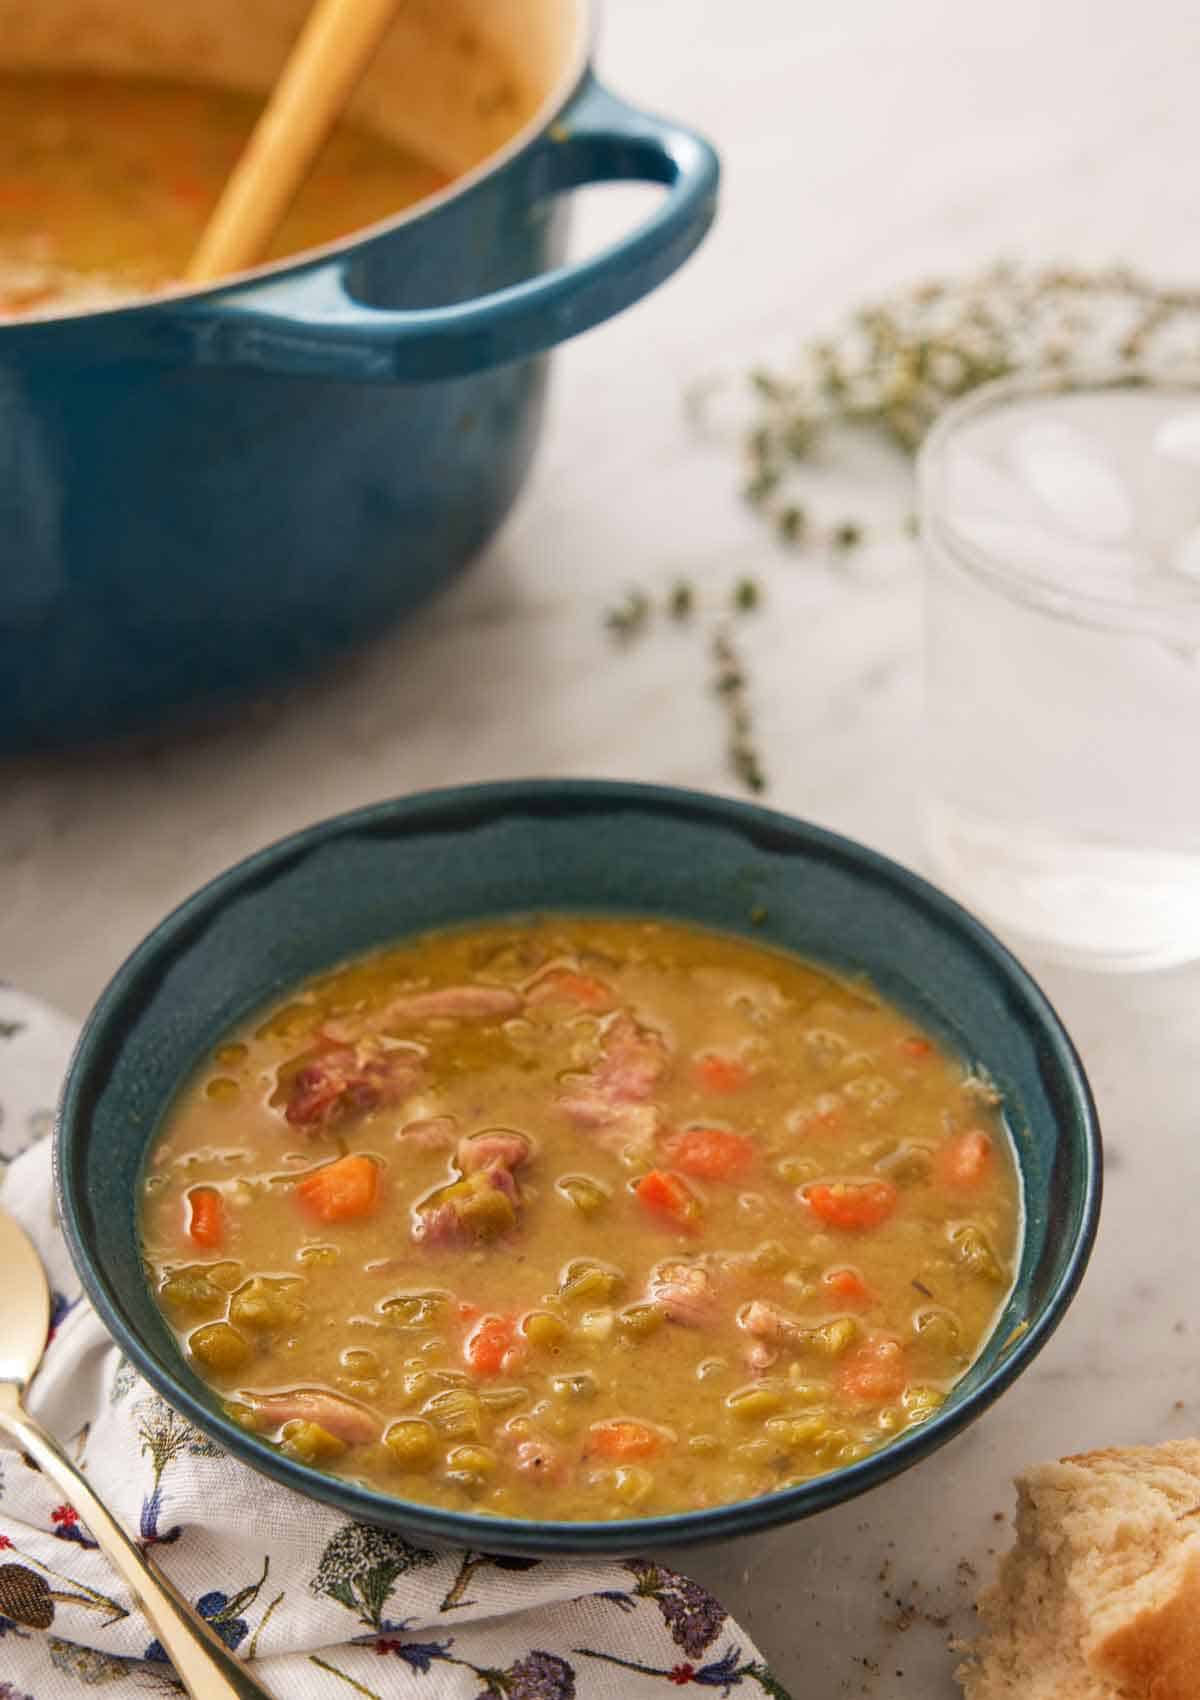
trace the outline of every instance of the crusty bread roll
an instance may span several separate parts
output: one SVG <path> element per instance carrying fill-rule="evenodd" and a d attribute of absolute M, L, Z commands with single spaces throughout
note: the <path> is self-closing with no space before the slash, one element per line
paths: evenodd
<path fill-rule="evenodd" d="M 982 1592 L 977 1604 L 985 1629 L 957 1674 L 968 1700 L 1200 1700 L 1200 1440 L 1097 1451 L 1034 1468 L 1019 1480 L 1015 1547 L 1002 1559 L 996 1582 Z"/>

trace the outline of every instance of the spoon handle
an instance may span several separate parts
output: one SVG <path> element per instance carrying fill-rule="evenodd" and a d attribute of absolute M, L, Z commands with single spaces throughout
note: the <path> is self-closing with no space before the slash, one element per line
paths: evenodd
<path fill-rule="evenodd" d="M 271 1700 L 270 1696 L 172 1586 L 147 1560 L 95 1494 L 87 1481 L 50 1434 L 23 1410 L 13 1385 L 0 1382 L 0 1425 L 67 1495 L 102 1551 L 129 1587 L 193 1700 Z"/>

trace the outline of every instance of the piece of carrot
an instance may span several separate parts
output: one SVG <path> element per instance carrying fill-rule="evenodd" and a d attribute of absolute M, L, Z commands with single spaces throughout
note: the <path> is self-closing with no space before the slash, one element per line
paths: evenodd
<path fill-rule="evenodd" d="M 655 1455 L 662 1449 L 663 1439 L 661 1433 L 643 1423 L 629 1419 L 611 1419 L 593 1424 L 589 1430 L 589 1442 L 587 1450 L 608 1458 L 619 1460 L 644 1459 Z"/>
<path fill-rule="evenodd" d="M 980 1184 L 990 1167 L 993 1155 L 993 1146 L 990 1137 L 980 1129 L 970 1128 L 951 1137 L 937 1152 L 935 1166 L 938 1177 L 944 1184 L 957 1190 L 968 1190 Z"/>
<path fill-rule="evenodd" d="M 826 1271 L 822 1279 L 825 1287 L 840 1303 L 855 1306 L 865 1306 L 872 1298 L 871 1290 L 861 1274 L 855 1268 L 841 1267 Z"/>
<path fill-rule="evenodd" d="M 615 1000 L 613 990 L 598 978 L 566 969 L 554 969 L 539 977 L 528 993 L 527 1001 L 534 1003 L 552 1002 L 573 1003 L 588 1009 L 599 1010 L 612 1008 Z"/>
<path fill-rule="evenodd" d="M 637 1181 L 634 1190 L 639 1202 L 653 1214 L 686 1231 L 693 1232 L 698 1230 L 702 1213 L 701 1203 L 682 1177 L 673 1171 L 656 1169 L 648 1172 Z"/>
<path fill-rule="evenodd" d="M 880 1337 L 865 1342 L 842 1359 L 838 1366 L 835 1379 L 839 1394 L 848 1402 L 858 1404 L 883 1404 L 899 1398 L 909 1383 L 903 1346 L 891 1337 Z"/>
<path fill-rule="evenodd" d="M 197 1245 L 208 1250 L 218 1250 L 223 1245 L 225 1236 L 224 1205 L 221 1194 L 213 1187 L 196 1187 L 187 1194 L 189 1208 L 187 1230 L 190 1239 Z"/>
<path fill-rule="evenodd" d="M 297 1183 L 296 1195 L 305 1209 L 320 1220 L 328 1222 L 351 1220 L 370 1214 L 376 1203 L 379 1185 L 379 1167 L 370 1157 L 360 1154 L 350 1154 L 310 1172 Z"/>
<path fill-rule="evenodd" d="M 515 1324 L 512 1318 L 494 1314 L 483 1316 L 464 1341 L 464 1356 L 468 1369 L 478 1378 L 490 1378 L 500 1373 L 502 1369 L 510 1366 L 506 1363 L 514 1349 Z"/>
<path fill-rule="evenodd" d="M 740 1060 L 715 1053 L 707 1053 L 695 1059 L 694 1072 L 700 1084 L 706 1092 L 717 1095 L 730 1094 L 743 1088 L 751 1078 L 750 1070 Z"/>
<path fill-rule="evenodd" d="M 813 1183 L 800 1189 L 800 1195 L 819 1218 L 829 1226 L 848 1231 L 863 1231 L 879 1227 L 894 1211 L 899 1196 L 893 1183 L 881 1180 L 864 1181 L 836 1181 L 828 1183 Z"/>
<path fill-rule="evenodd" d="M 704 1127 L 691 1127 L 671 1136 L 666 1140 L 665 1148 L 676 1166 L 687 1174 L 710 1180 L 730 1180 L 742 1176 L 752 1164 L 755 1152 L 754 1143 L 749 1137 L 721 1129 Z"/>
<path fill-rule="evenodd" d="M 925 1061 L 933 1056 L 935 1048 L 931 1041 L 919 1035 L 911 1034 L 904 1036 L 899 1042 L 898 1047 L 910 1060 Z"/>

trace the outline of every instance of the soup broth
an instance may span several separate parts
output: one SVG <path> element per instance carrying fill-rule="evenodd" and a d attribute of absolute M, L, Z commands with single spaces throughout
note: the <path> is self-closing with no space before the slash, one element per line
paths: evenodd
<path fill-rule="evenodd" d="M 143 1204 L 145 1262 L 157 1299 L 187 1358 L 238 1420 L 299 1459 L 413 1500 L 524 1518 L 592 1520 L 676 1512 L 770 1493 L 863 1457 L 934 1412 L 986 1341 L 1010 1285 L 1021 1230 L 1017 1172 L 994 1089 L 870 988 L 753 943 L 666 921 L 552 917 L 429 935 L 328 972 L 228 1037 L 180 1095 L 148 1157 Z"/>
<path fill-rule="evenodd" d="M 160 288 L 179 278 L 262 109 L 259 97 L 231 89 L 155 79 L 74 73 L 0 73 L 0 315 L 93 305 Z M 265 256 L 274 260 L 326 243 L 394 214 L 446 185 L 449 176 L 428 160 L 354 124 L 337 125 Z"/>

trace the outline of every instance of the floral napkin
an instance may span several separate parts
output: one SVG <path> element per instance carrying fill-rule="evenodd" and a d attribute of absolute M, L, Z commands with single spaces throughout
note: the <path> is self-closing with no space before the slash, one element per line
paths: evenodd
<path fill-rule="evenodd" d="M 538 1560 L 481 1551 L 434 1551 L 305 1500 L 229 1458 L 150 1389 L 121 1354 L 84 1300 L 54 1219 L 49 1140 L 51 1109 L 75 1033 L 65 1018 L 0 984 L 0 1201 L 21 1220 L 39 1248 L 54 1290 L 51 1343 L 29 1396 L 29 1407 L 68 1447 L 109 1505 L 229 1646 L 253 1661 L 263 1685 L 282 1700 L 577 1700 L 639 1700 L 693 1687 L 719 1697 L 788 1699 L 752 1644 L 705 1589 L 654 1560 Z M 84 1700 L 87 1689 L 102 1690 L 106 1700 L 180 1691 L 162 1649 L 74 1511 L 54 1485 L 0 1440 L 0 1700 Z"/>

